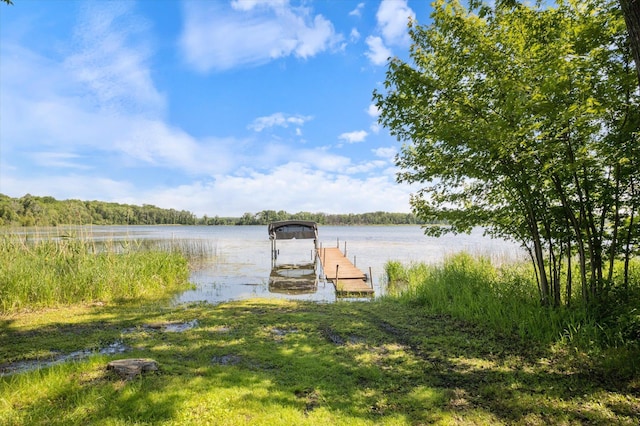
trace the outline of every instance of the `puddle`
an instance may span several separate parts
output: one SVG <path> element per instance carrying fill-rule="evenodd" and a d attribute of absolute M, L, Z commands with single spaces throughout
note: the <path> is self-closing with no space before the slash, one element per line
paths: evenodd
<path fill-rule="evenodd" d="M 213 357 L 211 362 L 216 365 L 222 365 L 224 366 L 235 365 L 239 364 L 242 360 L 243 359 L 239 356 L 235 355 L 224 355 L 220 356 L 215 356 Z"/>
<path fill-rule="evenodd" d="M 126 352 L 130 349 L 121 341 L 117 341 L 96 351 L 92 350 L 83 350 L 72 352 L 68 354 L 61 354 L 47 360 L 33 360 L 21 361 L 4 365 L 0 365 L 0 377 L 1 377 L 48 367 L 70 361 L 76 361 L 84 359 L 94 354 L 109 355 L 113 355 Z M 193 329 L 199 325 L 198 320 L 196 319 L 189 322 L 145 325 L 143 328 L 154 329 L 159 329 L 165 332 L 178 333 Z M 122 330 L 122 334 L 131 334 L 139 329 L 134 327 Z M 221 332 L 227 332 L 229 328 L 221 330 Z"/>
<path fill-rule="evenodd" d="M 92 350 L 84 350 L 76 351 L 66 354 L 61 354 L 56 356 L 52 359 L 46 360 L 34 360 L 20 361 L 2 366 L 0 366 L 0 377 L 16 374 L 52 366 L 66 362 L 83 360 L 94 354 L 111 355 L 127 352 L 130 348 L 120 341 L 117 341 L 109 345 L 96 351 Z"/>
<path fill-rule="evenodd" d="M 194 328 L 199 325 L 198 319 L 194 319 L 194 320 L 186 322 L 180 322 L 156 323 L 146 324 L 142 326 L 142 329 L 153 330 L 167 332 L 177 333 L 186 331 Z M 127 331 L 135 331 L 136 328 L 124 330 Z"/>
<path fill-rule="evenodd" d="M 173 332 L 177 333 L 186 331 L 194 328 L 198 326 L 198 320 L 194 320 L 184 323 L 174 323 L 166 324 L 164 327 L 164 331 L 167 332 Z"/>
<path fill-rule="evenodd" d="M 288 334 L 297 333 L 298 331 L 299 330 L 294 328 L 288 329 L 272 328 L 270 332 L 276 336 L 284 336 Z"/>

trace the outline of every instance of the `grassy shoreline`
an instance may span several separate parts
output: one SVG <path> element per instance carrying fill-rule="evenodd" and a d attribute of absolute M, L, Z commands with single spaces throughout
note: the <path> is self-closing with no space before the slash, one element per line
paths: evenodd
<path fill-rule="evenodd" d="M 554 348 L 559 351 L 572 351 L 576 357 L 586 357 L 606 365 L 609 373 L 621 376 L 631 376 L 640 374 L 640 270 L 640 266 L 636 261 L 633 265 L 632 280 L 625 294 L 620 293 L 605 307 L 588 307 L 574 302 L 571 307 L 563 306 L 555 308 L 541 306 L 532 272 L 527 264 L 513 264 L 495 268 L 487 258 L 460 253 L 445 259 L 442 265 L 411 264 L 406 266 L 398 262 L 389 262 L 386 267 L 389 283 L 389 291 L 406 304 L 418 306 L 427 313 L 450 315 L 455 318 L 481 325 L 496 332 L 512 336 L 524 343 Z"/>
<path fill-rule="evenodd" d="M 640 418 L 640 378 L 621 381 L 569 355 L 530 345 L 447 315 L 434 315 L 391 298 L 370 303 L 344 303 L 326 304 L 256 299 L 217 305 L 195 304 L 170 308 L 155 304 L 122 306 L 87 306 L 62 308 L 1 318 L 0 359 L 18 359 L 24 355 L 45 357 L 52 346 L 68 351 L 105 344 L 113 339 L 121 339 L 130 351 L 116 356 L 95 355 L 87 359 L 0 378 L 0 423 L 10 425 L 33 424 L 158 424 L 167 425 L 190 424 L 314 425 L 319 423 L 352 425 L 475 424 L 636 424 Z M 153 358 L 160 363 L 160 371 L 127 382 L 105 371 L 108 360 L 127 357 Z M 196 326 L 181 333 L 167 333 L 157 325 L 198 320 Z"/>
<path fill-rule="evenodd" d="M 58 246 L 27 247 L 12 259 L 39 257 L 15 261 L 38 282 L 46 273 L 41 269 L 54 269 L 50 286 L 97 281 L 108 269 L 129 271 L 112 275 L 112 297 L 82 297 L 45 303 L 26 298 L 0 314 L 0 372 L 16 363 L 46 361 L 79 352 L 87 355 L 70 361 L 0 377 L 0 424 L 15 425 L 201 425 L 295 425 L 540 424 L 608 424 L 637 425 L 640 420 L 640 376 L 636 367 L 628 365 L 637 355 L 632 346 L 611 346 L 609 351 L 586 351 L 582 345 L 589 333 L 562 339 L 550 331 L 546 316 L 538 318 L 523 274 L 501 273 L 480 259 L 460 257 L 442 266 L 388 264 L 390 280 L 404 283 L 404 292 L 369 302 L 339 302 L 331 304 L 258 299 L 212 305 L 206 303 L 171 306 L 162 301 L 183 284 L 186 257 L 169 248 L 159 263 L 152 251 L 94 250 L 69 240 Z M 151 358 L 159 362 L 160 370 L 128 381 L 105 370 L 107 362 L 121 358 Z M 123 298 L 118 285 L 128 285 L 133 274 L 139 278 L 143 290 Z M 109 355 L 99 351 L 115 342 L 125 351 Z M 104 255 L 110 266 L 90 263 Z M 133 270 L 123 267 L 131 261 L 142 267 Z M 539 333 L 522 332 L 533 327 L 541 328 Z M 530 324 L 522 324 L 525 317 L 533 317 Z M 510 310 L 514 302 L 523 309 Z"/>

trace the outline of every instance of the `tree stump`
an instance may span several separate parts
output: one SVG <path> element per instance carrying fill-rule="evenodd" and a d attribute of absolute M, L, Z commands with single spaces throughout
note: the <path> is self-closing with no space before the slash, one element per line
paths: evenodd
<path fill-rule="evenodd" d="M 144 372 L 149 372 L 158 371 L 158 363 L 152 359 L 120 359 L 108 363 L 107 368 L 108 371 L 113 371 L 118 374 L 122 378 L 128 380 L 132 379 Z"/>

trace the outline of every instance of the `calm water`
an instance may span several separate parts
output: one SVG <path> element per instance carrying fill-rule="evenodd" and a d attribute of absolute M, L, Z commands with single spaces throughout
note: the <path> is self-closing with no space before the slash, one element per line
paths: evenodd
<path fill-rule="evenodd" d="M 271 246 L 266 226 L 95 226 L 90 228 L 79 228 L 75 231 L 96 239 L 110 240 L 125 239 L 175 240 L 201 243 L 211 251 L 191 272 L 191 280 L 197 287 L 178 296 L 176 302 L 208 301 L 212 303 L 256 297 L 270 297 L 331 302 L 336 300 L 332 283 L 325 283 L 320 277 L 314 289 L 316 275 L 313 264 L 313 240 L 277 240 L 279 255 L 274 264 L 271 258 Z M 435 238 L 425 236 L 419 226 L 351 226 L 347 227 L 319 226 L 319 243 L 324 247 L 335 247 L 338 243 L 344 253 L 346 243 L 347 257 L 368 275 L 371 274 L 376 295 L 384 293 L 383 270 L 386 261 L 396 260 L 406 263 L 417 261 L 431 263 L 441 262 L 445 256 L 461 251 L 490 256 L 496 263 L 524 258 L 523 252 L 514 243 L 483 237 L 481 230 L 476 230 L 469 235 L 447 236 Z M 291 284 L 296 292 L 287 291 Z"/>

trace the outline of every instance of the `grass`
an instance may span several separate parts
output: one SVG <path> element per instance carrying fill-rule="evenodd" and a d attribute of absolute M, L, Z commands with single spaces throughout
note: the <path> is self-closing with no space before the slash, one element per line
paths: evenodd
<path fill-rule="evenodd" d="M 138 424 L 178 425 L 189 424 L 315 425 L 512 424 L 636 424 L 640 418 L 640 379 L 620 381 L 595 374 L 587 368 L 582 369 L 557 353 L 525 345 L 487 329 L 446 315 L 431 315 L 396 300 L 381 300 L 370 303 L 321 304 L 268 300 L 253 300 L 216 305 L 196 304 L 171 308 L 155 305 L 142 305 L 63 308 L 4 317 L 0 335 L 0 359 L 17 361 L 29 353 L 45 357 L 50 348 L 81 349 L 119 338 L 132 350 L 116 356 L 95 355 L 87 359 L 0 378 L 0 423 L 9 425 Z M 125 381 L 105 371 L 106 362 L 117 357 L 148 357 L 160 362 L 160 372 Z M 198 326 L 181 333 L 164 333 L 158 325 L 195 320 Z"/>
<path fill-rule="evenodd" d="M 390 291 L 406 302 L 420 305 L 429 311 L 448 314 L 467 320 L 481 323 L 500 332 L 511 333 L 541 341 L 549 342 L 558 336 L 560 330 L 552 326 L 558 322 L 554 311 L 540 309 L 536 288 L 531 273 L 526 264 L 511 265 L 501 268 L 495 268 L 487 258 L 462 253 L 447 258 L 442 265 L 413 264 L 405 266 L 398 262 L 388 262 L 386 268 Z"/>
<path fill-rule="evenodd" d="M 480 325 L 499 333 L 515 337 L 524 343 L 553 347 L 559 351 L 571 351 L 577 359 L 587 358 L 598 361 L 612 374 L 631 376 L 640 373 L 640 280 L 636 279 L 640 267 L 634 263 L 630 287 L 623 296 L 617 296 L 612 292 L 612 299 L 597 312 L 598 308 L 589 310 L 576 302 L 572 308 L 561 307 L 555 309 L 542 307 L 539 302 L 537 290 L 532 271 L 527 264 L 516 264 L 494 267 L 488 259 L 461 253 L 448 258 L 442 265 L 411 264 L 406 266 L 398 262 L 389 262 L 385 267 L 391 293 L 407 304 L 416 306 L 431 314 L 444 314 Z"/>
<path fill-rule="evenodd" d="M 169 306 L 163 298 L 184 284 L 185 253 L 211 250 L 198 245 L 160 251 L 132 243 L 101 247 L 73 239 L 28 242 L 16 239 L 1 242 L 0 268 L 22 285 L 0 290 L 13 301 L 0 315 L 0 373 L 16 366 L 41 363 L 41 368 L 0 376 L 0 425 L 281 425 L 560 424 L 606 424 L 637 425 L 640 421 L 640 375 L 637 368 L 638 354 L 630 344 L 595 353 L 577 347 L 594 329 L 578 315 L 570 328 L 562 328 L 568 317 L 555 317 L 537 306 L 524 269 L 496 269 L 484 259 L 459 256 L 438 267 L 390 263 L 386 268 L 392 282 L 404 288 L 397 295 L 367 302 L 339 302 L 331 304 L 256 299 L 217 305 L 199 304 Z M 159 363 L 160 370 L 128 381 L 106 370 L 108 361 L 120 358 L 152 358 Z M 111 281 L 111 290 L 98 297 L 95 290 L 80 290 L 75 298 L 64 296 L 83 286 L 94 287 Z M 12 292 L 38 294 L 39 281 L 45 282 L 45 298 L 14 297 Z M 127 351 L 107 356 L 99 351 L 115 342 Z M 74 353 L 86 354 L 75 360 L 51 365 L 46 362 Z M 170 332 L 171 325 L 192 324 L 182 332 Z M 126 294 L 132 281 L 139 280 L 139 289 Z"/>
<path fill-rule="evenodd" d="M 82 238 L 40 238 L 28 235 L 6 234 L 0 237 L 0 312 L 12 312 L 24 309 L 31 309 L 78 303 L 122 301 L 141 298 L 150 299 L 160 299 L 177 290 L 188 288 L 188 262 L 178 250 L 148 250 L 134 241 L 96 243 Z"/>

